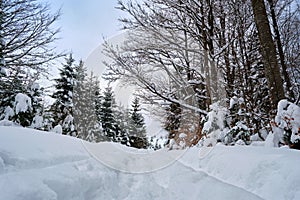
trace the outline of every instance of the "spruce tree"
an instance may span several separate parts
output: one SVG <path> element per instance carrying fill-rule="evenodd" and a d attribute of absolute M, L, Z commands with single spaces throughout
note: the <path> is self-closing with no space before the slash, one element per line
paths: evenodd
<path fill-rule="evenodd" d="M 141 110 L 139 100 L 137 97 L 133 100 L 132 107 L 132 109 L 130 113 L 129 126 L 129 132 L 130 146 L 137 148 L 147 148 L 148 146 L 148 142 L 146 136 L 146 129 L 143 115 L 141 114 Z"/>
<path fill-rule="evenodd" d="M 60 78 L 56 79 L 55 78 L 56 83 L 55 87 L 56 91 L 54 92 L 52 96 L 55 100 L 54 104 L 52 105 L 51 110 L 53 114 L 53 118 L 54 122 L 53 127 L 57 125 L 61 125 L 63 129 L 63 134 L 67 135 L 76 136 L 76 133 L 75 128 L 73 122 L 73 90 L 75 82 L 75 76 L 74 67 L 73 65 L 75 60 L 73 58 L 71 53 L 68 58 L 65 58 L 66 63 L 62 65 L 64 66 L 60 69 Z"/>
<path fill-rule="evenodd" d="M 170 103 L 166 109 L 166 115 L 164 127 L 169 133 L 168 138 L 168 143 L 169 143 L 171 139 L 176 138 L 174 137 L 178 134 L 178 130 L 181 124 L 182 110 L 182 109 L 178 103 Z"/>
<path fill-rule="evenodd" d="M 116 142 L 120 143 L 123 145 L 130 146 L 129 137 L 128 121 L 129 119 L 129 111 L 120 105 L 119 107 L 118 105 L 116 112 L 115 110 L 116 128 Z"/>
<path fill-rule="evenodd" d="M 76 85 L 74 92 L 74 115 L 76 130 L 79 138 L 92 142 L 97 142 L 101 140 L 101 134 L 100 124 L 97 118 L 96 113 L 96 109 L 97 95 L 99 92 L 99 82 L 92 72 L 88 78 L 85 72 L 86 69 L 81 61 L 78 66 L 77 74 Z"/>
<path fill-rule="evenodd" d="M 114 116 L 115 102 L 114 95 L 111 87 L 109 86 L 107 87 L 106 87 L 104 92 L 103 95 L 103 100 L 101 106 L 101 120 L 103 132 L 106 141 L 116 141 L 116 121 Z"/>
<path fill-rule="evenodd" d="M 35 83 L 30 87 L 29 96 L 30 97 L 32 102 L 33 118 L 31 121 L 31 127 L 35 129 L 42 130 L 44 130 L 44 123 L 43 110 L 44 112 L 43 101 L 42 97 L 44 94 L 44 88 L 40 87 L 41 86 L 37 83 Z"/>
<path fill-rule="evenodd" d="M 42 99 L 43 91 L 36 82 L 35 77 L 25 73 L 21 71 L 15 75 L 5 76 L 0 79 L 1 84 L 0 85 L 0 100 L 1 98 L 0 107 L 0 120 L 6 119 L 14 122 L 24 127 L 28 127 L 32 125 L 36 116 L 41 114 L 42 104 Z"/>

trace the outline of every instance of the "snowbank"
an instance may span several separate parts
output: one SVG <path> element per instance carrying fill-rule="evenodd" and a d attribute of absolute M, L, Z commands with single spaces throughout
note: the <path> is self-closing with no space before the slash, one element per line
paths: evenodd
<path fill-rule="evenodd" d="M 141 152 L 112 143 L 94 144 L 87 143 L 75 138 L 17 127 L 0 127 L 0 199 L 27 200 L 39 200 L 72 199 L 76 200 L 121 199 L 133 200 L 138 199 L 166 199 L 207 199 L 211 200 L 238 199 L 248 200 L 265 199 L 300 199 L 300 192 L 300 171 L 298 167 L 300 163 L 299 152 L 287 149 L 282 149 L 255 147 L 247 147 L 239 146 L 235 147 L 217 146 L 213 149 L 209 148 L 191 148 L 186 151 L 169 151 L 163 150 L 155 155 L 157 160 L 166 158 L 171 155 L 182 155 L 179 159 L 158 170 L 146 173 L 125 173 L 107 166 L 95 158 L 100 158 L 87 151 L 87 146 L 92 146 L 95 152 L 99 151 L 114 156 L 114 160 L 124 161 L 120 154 L 115 151 L 116 147 L 129 153 L 142 155 L 146 155 L 146 151 Z M 132 155 L 125 161 L 137 166 L 140 160 Z M 145 159 L 140 159 L 145 165 Z M 146 164 L 152 165 L 150 160 Z"/>
<path fill-rule="evenodd" d="M 271 148 L 247 146 L 234 146 L 230 147 L 228 146 L 218 145 L 200 161 L 199 169 L 223 181 L 245 189 L 250 192 L 258 195 L 264 199 L 276 200 L 291 199 L 300 199 L 300 186 L 299 182 L 300 178 L 300 172 L 299 168 L 300 164 L 300 152 L 296 150 L 292 150 L 285 148 Z"/>

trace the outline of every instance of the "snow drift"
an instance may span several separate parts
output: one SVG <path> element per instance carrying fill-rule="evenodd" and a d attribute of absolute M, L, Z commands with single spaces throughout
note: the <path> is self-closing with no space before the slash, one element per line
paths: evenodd
<path fill-rule="evenodd" d="M 72 199 L 76 200 L 83 199 L 89 200 L 108 199 L 191 199 L 268 199 L 272 200 L 293 199 L 300 199 L 300 171 L 298 167 L 300 163 L 299 151 L 282 148 L 247 147 L 241 146 L 230 147 L 219 145 L 213 148 L 191 148 L 186 151 L 170 151 L 162 150 L 155 154 L 158 160 L 173 155 L 183 155 L 173 162 L 161 169 L 146 173 L 126 173 L 112 168 L 98 161 L 96 156 L 87 151 L 87 145 L 92 145 L 94 149 L 98 149 L 105 153 L 113 155 L 115 160 L 125 161 L 119 155 L 113 152 L 117 144 L 109 143 L 91 144 L 72 137 L 17 127 L 0 127 L 0 199 L 25 200 L 41 200 Z M 139 162 L 133 155 L 127 159 L 128 165 Z M 135 149 L 119 146 L 123 150 L 128 152 L 137 153 Z M 146 162 L 142 158 L 141 162 Z"/>

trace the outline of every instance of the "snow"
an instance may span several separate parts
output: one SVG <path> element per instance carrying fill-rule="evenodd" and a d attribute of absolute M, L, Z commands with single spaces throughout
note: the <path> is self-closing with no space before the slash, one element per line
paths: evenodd
<path fill-rule="evenodd" d="M 0 199 L 31 200 L 39 199 L 52 200 L 60 199 L 65 200 L 71 199 L 76 200 L 120 199 L 130 200 L 141 199 L 145 200 L 160 199 L 168 200 L 185 199 L 204 199 L 215 200 L 231 199 L 256 200 L 260 199 L 281 200 L 285 199 L 296 200 L 300 198 L 300 172 L 298 168 L 300 164 L 299 151 L 282 148 L 271 148 L 248 146 L 237 146 L 229 147 L 218 144 L 214 147 L 205 147 L 201 148 L 195 147 L 184 150 L 177 150 L 171 151 L 164 149 L 158 151 L 138 150 L 113 143 L 89 143 L 72 137 L 18 127 L 8 127 L 0 126 Z"/>
<path fill-rule="evenodd" d="M 19 125 L 18 124 L 13 122 L 6 119 L 0 121 L 0 126 L 21 126 Z"/>
<path fill-rule="evenodd" d="M 229 109 L 233 109 L 233 108 L 238 102 L 238 98 L 235 96 L 230 99 Z"/>
<path fill-rule="evenodd" d="M 62 134 L 63 130 L 62 131 L 62 126 L 61 125 L 57 125 L 50 131 L 58 134 Z"/>
<path fill-rule="evenodd" d="M 299 166 L 300 162 L 299 151 L 282 148 L 268 148 L 260 147 L 238 146 L 231 147 L 218 145 L 207 156 L 200 161 L 200 168 L 213 176 L 218 178 L 223 181 L 245 189 L 250 192 L 258 195 L 264 199 L 276 200 L 291 199 L 300 199 L 300 187 L 299 183 L 300 177 L 300 173 L 297 166 Z"/>
<path fill-rule="evenodd" d="M 180 133 L 179 136 L 179 138 L 183 139 L 184 138 L 188 136 L 184 133 Z"/>
<path fill-rule="evenodd" d="M 16 114 L 20 113 L 21 112 L 25 112 L 32 109 L 31 105 L 31 101 L 30 97 L 29 97 L 26 95 L 22 93 L 18 93 L 15 98 L 15 110 Z"/>
<path fill-rule="evenodd" d="M 32 128 L 39 129 L 43 127 L 44 125 L 43 121 L 44 123 L 44 121 L 43 117 L 39 115 L 36 115 L 33 119 L 31 126 Z"/>
<path fill-rule="evenodd" d="M 14 110 L 9 106 L 7 106 L 4 112 L 4 119 L 9 120 L 9 118 L 14 116 Z"/>
<path fill-rule="evenodd" d="M 289 129 L 292 131 L 291 138 L 291 142 L 293 142 L 293 143 L 299 140 L 300 142 L 300 107 L 294 104 L 289 102 L 286 100 L 281 100 L 278 104 L 278 109 L 275 121 L 279 128 L 284 129 Z"/>
<path fill-rule="evenodd" d="M 39 83 L 36 83 L 36 82 L 32 84 L 31 89 L 34 90 L 39 90 L 41 88 Z"/>

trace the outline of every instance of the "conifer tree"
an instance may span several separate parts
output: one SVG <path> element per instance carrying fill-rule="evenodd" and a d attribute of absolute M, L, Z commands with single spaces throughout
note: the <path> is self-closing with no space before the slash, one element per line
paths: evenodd
<path fill-rule="evenodd" d="M 35 81 L 34 76 L 29 78 L 23 74 L 18 74 L 18 75 L 11 77 L 4 76 L 0 81 L 2 83 L 8 83 L 0 85 L 1 89 L 0 96 L 1 100 L 0 105 L 0 120 L 6 119 L 14 122 L 24 127 L 28 127 L 32 125 L 35 117 L 41 114 L 42 106 L 42 96 L 44 92 L 40 86 Z"/>
<path fill-rule="evenodd" d="M 121 106 L 116 107 L 119 108 L 115 111 L 116 127 L 116 140 L 117 142 L 127 146 L 130 146 L 129 137 L 129 131 L 128 127 L 129 123 L 128 124 L 129 118 L 129 111 L 123 107 Z"/>
<path fill-rule="evenodd" d="M 142 116 L 141 111 L 139 100 L 137 97 L 133 100 L 132 107 L 132 109 L 130 113 L 129 126 L 129 132 L 130 146 L 137 148 L 147 148 L 148 144 L 146 136 L 146 129 L 144 121 L 144 117 Z"/>
<path fill-rule="evenodd" d="M 92 72 L 88 78 L 86 74 L 86 69 L 82 61 L 81 61 L 77 67 L 77 73 L 76 86 L 74 90 L 74 94 L 73 98 L 74 104 L 74 115 L 76 130 L 79 138 L 92 142 L 97 142 L 101 140 L 101 134 L 100 124 L 97 118 L 96 113 L 96 109 L 97 95 L 99 92 L 99 82 Z"/>
<path fill-rule="evenodd" d="M 71 53 L 69 57 L 65 58 L 65 62 L 66 62 L 60 70 L 60 78 L 56 79 L 55 78 L 56 84 L 55 86 L 56 90 L 52 96 L 55 100 L 54 104 L 52 105 L 51 109 L 53 113 L 54 125 L 53 127 L 57 125 L 61 125 L 63 128 L 63 134 L 75 136 L 76 134 L 75 128 L 73 122 L 73 90 L 75 82 L 75 76 L 74 67 L 73 65 L 75 60 L 73 58 Z"/>
<path fill-rule="evenodd" d="M 31 87 L 29 93 L 29 97 L 31 98 L 32 104 L 33 113 L 33 117 L 31 121 L 31 127 L 35 129 L 42 130 L 44 130 L 44 123 L 43 110 L 44 112 L 43 101 L 42 97 L 44 94 L 44 88 L 41 88 L 39 84 L 38 83 L 34 83 Z"/>
<path fill-rule="evenodd" d="M 115 101 L 113 92 L 111 87 L 109 86 L 107 87 L 106 87 L 104 92 L 103 94 L 103 98 L 101 106 L 101 120 L 103 132 L 106 141 L 116 141 L 116 123 L 114 115 Z"/>

